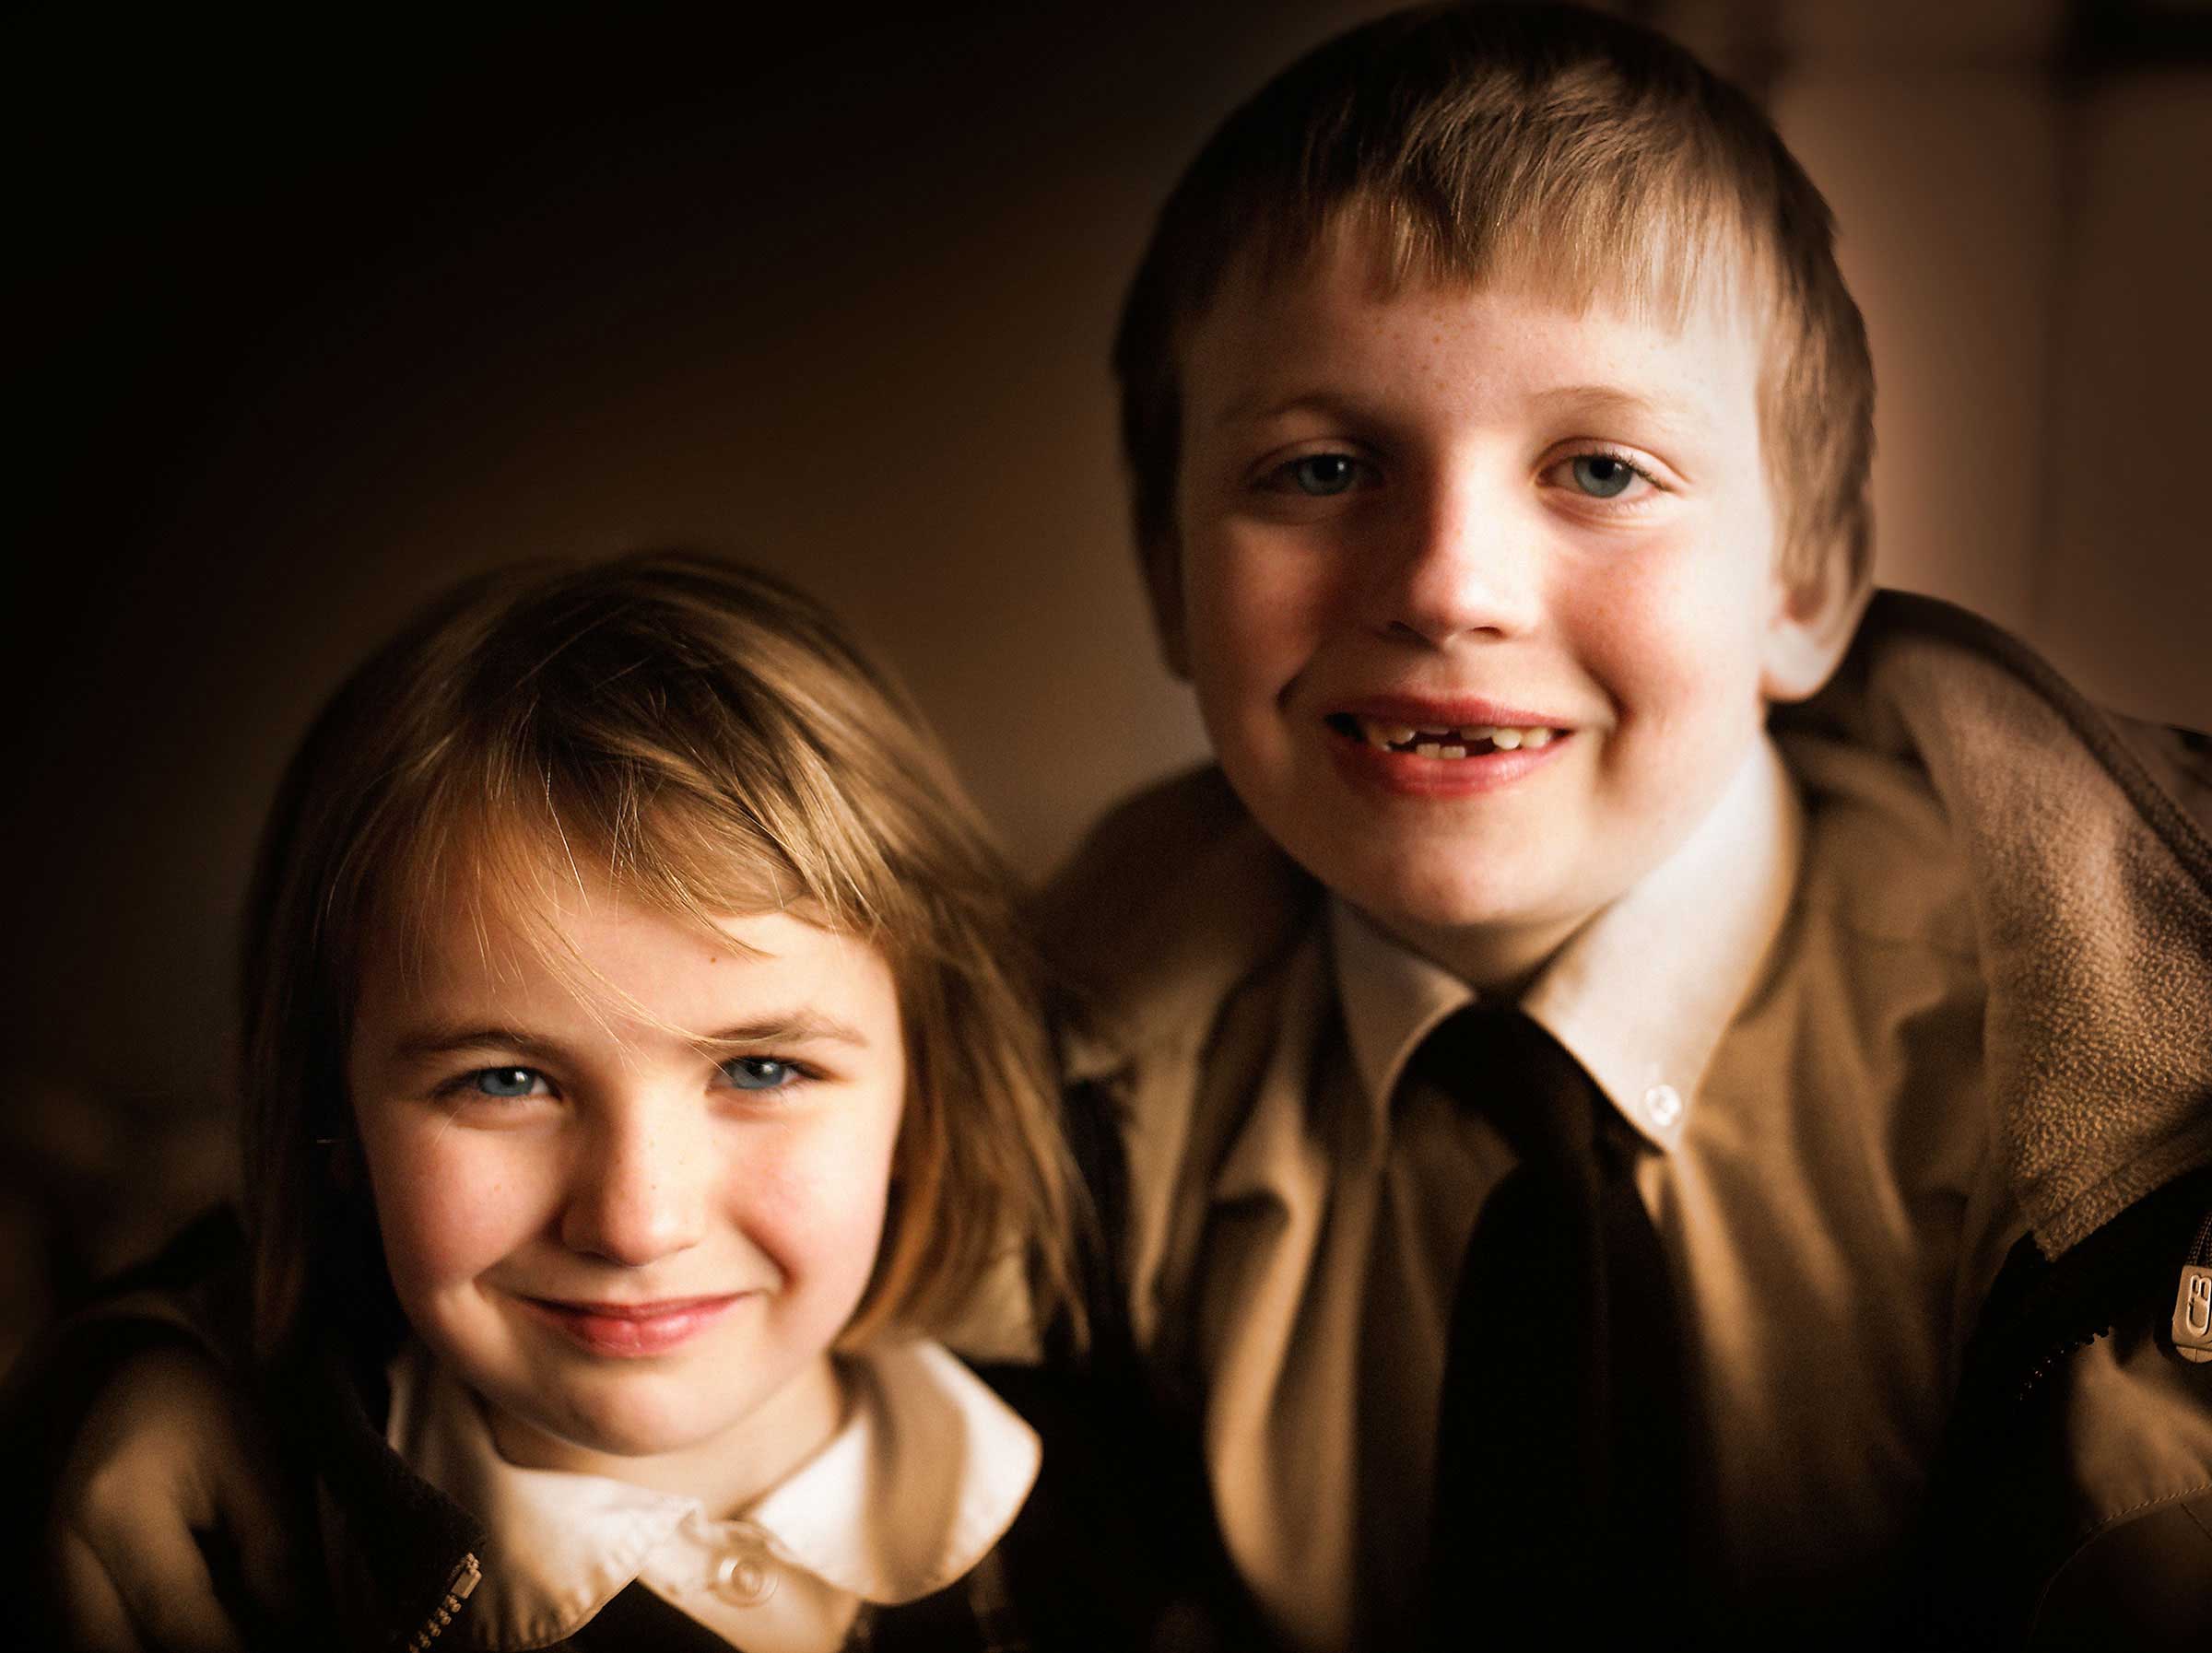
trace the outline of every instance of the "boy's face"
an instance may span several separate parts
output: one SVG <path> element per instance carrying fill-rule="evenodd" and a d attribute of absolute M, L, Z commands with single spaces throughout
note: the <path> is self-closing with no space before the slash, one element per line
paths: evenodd
<path fill-rule="evenodd" d="M 683 1487 L 690 1464 L 756 1465 L 768 1479 L 824 1436 L 839 1406 L 828 1352 L 864 1294 L 877 1258 L 907 1076 L 900 1018 L 889 966 L 871 946 L 778 911 L 721 920 L 718 938 L 600 891 L 578 892 L 557 921 L 559 941 L 597 978 L 588 996 L 520 936 L 455 917 L 429 926 L 418 968 L 372 955 L 364 972 L 350 1053 L 349 1085 L 392 1282 L 415 1331 L 481 1399 L 501 1449 L 518 1461 Z"/>
<path fill-rule="evenodd" d="M 1527 292 L 1408 285 L 1384 297 L 1362 240 L 1344 234 L 1301 274 L 1267 287 L 1234 281 L 1187 334 L 1182 359 L 1183 442 L 1178 501 L 1182 638 L 1201 710 L 1229 778 L 1265 828 L 1321 880 L 1399 934 L 1479 983 L 1517 978 L 1677 846 L 1718 797 L 1752 743 L 1791 641 L 1756 405 L 1761 340 L 1733 314 L 1698 314 L 1678 333 L 1597 307 L 1580 316 Z"/>

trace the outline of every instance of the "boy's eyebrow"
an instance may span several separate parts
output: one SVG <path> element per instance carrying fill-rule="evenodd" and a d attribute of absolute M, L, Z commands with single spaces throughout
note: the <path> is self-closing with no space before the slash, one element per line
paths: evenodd
<path fill-rule="evenodd" d="M 1331 390 L 1300 391 L 1274 400 L 1263 401 L 1263 392 L 1236 396 L 1219 410 L 1213 422 L 1218 428 L 1241 422 L 1272 420 L 1292 412 L 1310 410 L 1336 416 L 1361 415 L 1367 411 L 1360 400 Z"/>
<path fill-rule="evenodd" d="M 1679 411 L 1672 403 L 1609 383 L 1593 382 L 1549 387 L 1534 393 L 1530 400 L 1546 405 L 1599 416 L 1636 419 L 1673 429 L 1682 423 Z M 1262 392 L 1238 396 L 1223 405 L 1213 421 L 1218 428 L 1246 421 L 1268 421 L 1294 412 L 1310 410 L 1335 416 L 1371 416 L 1371 412 L 1360 399 L 1327 389 L 1301 390 L 1277 399 L 1266 399 Z"/>
<path fill-rule="evenodd" d="M 1535 401 L 1596 414 L 1650 421 L 1671 428 L 1679 422 L 1677 409 L 1665 402 L 1607 383 L 1589 383 L 1554 387 L 1536 393 Z"/>

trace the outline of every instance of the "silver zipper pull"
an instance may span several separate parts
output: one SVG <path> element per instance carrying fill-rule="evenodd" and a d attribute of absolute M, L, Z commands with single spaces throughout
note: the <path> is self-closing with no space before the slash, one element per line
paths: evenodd
<path fill-rule="evenodd" d="M 2183 1268 L 2171 1329 L 2175 1352 L 2183 1359 L 2196 1363 L 2212 1362 L 2212 1268 L 2192 1263 Z"/>

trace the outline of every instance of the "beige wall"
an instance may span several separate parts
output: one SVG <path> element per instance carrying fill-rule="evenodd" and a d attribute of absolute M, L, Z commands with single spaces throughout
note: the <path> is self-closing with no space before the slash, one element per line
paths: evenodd
<path fill-rule="evenodd" d="M 2109 704 L 2166 721 L 2212 726 L 2212 533 L 2190 480 L 2212 432 L 2212 333 L 2202 321 L 2212 262 L 2212 64 L 2205 53 L 2212 19 L 2174 7 L 2165 50 L 2155 32 L 2122 54 L 2086 53 L 2074 34 L 2083 18 L 2055 0 L 1872 0 L 1847 7 L 1808 0 L 1684 0 L 1658 7 L 1716 57 L 1765 58 L 1775 120 L 1836 209 L 1843 267 L 1866 316 L 1880 382 L 1876 498 L 1880 579 L 1968 604 L 2017 629 Z"/>

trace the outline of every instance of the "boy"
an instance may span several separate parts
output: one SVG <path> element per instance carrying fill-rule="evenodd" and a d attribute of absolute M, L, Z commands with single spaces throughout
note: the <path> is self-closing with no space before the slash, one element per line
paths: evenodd
<path fill-rule="evenodd" d="M 1573 10 L 1483 7 L 1391 17 L 1320 48 L 1230 117 L 1176 189 L 1134 285 L 1115 352 L 1142 559 L 1170 663 L 1192 682 L 1222 764 L 1117 812 L 1052 893 L 1047 917 L 1077 996 L 1065 1046 L 1077 1100 L 1118 1120 L 1125 1162 L 1105 1183 L 1132 1342 L 1168 1414 L 1194 1430 L 1223 1542 L 1276 1636 L 1313 1649 L 1567 1631 L 1857 1642 L 1893 1622 L 1924 1641 L 2198 1635 L 2212 1588 L 2212 1366 L 2198 1365 L 2191 1250 L 2212 1201 L 2212 789 L 2200 754 L 2107 721 L 2018 646 L 1940 604 L 1867 595 L 1871 370 L 1819 197 L 1753 108 L 1664 41 Z"/>
<path fill-rule="evenodd" d="M 1541 1622 L 1555 1587 L 1723 1599 L 1737 1626 L 1837 1633 L 1902 1584 L 1910 1536 L 1946 1426 L 1983 1427 L 1961 1384 L 2025 1378 L 1966 1352 L 2007 1252 L 2042 1291 L 2136 1200 L 2212 1158 L 2206 845 L 2102 721 L 2013 645 L 1933 604 L 1885 602 L 1828 697 L 1763 734 L 1762 712 L 1819 691 L 1850 643 L 1867 591 L 1871 370 L 1818 195 L 1755 111 L 1666 45 L 1625 26 L 1567 11 L 1485 8 L 1394 17 L 1320 49 L 1230 118 L 1171 198 L 1135 285 L 1116 349 L 1140 546 L 1170 661 L 1193 682 L 1224 774 L 1155 795 L 1109 827 L 1054 932 L 1085 940 L 1117 1033 L 1078 1070 L 1112 1073 L 1129 1123 L 1131 1308 L 1154 1366 L 1198 1407 L 1222 1536 L 1277 1625 L 1301 1646 L 1380 1645 L 1422 1614 L 1431 1505 L 1450 1505 L 1430 1419 L 1497 1436 L 1544 1421 L 1463 1418 L 1453 1285 L 1485 1248 L 1476 1212 L 1529 1150 L 1481 1076 L 1423 1073 L 1422 1039 L 1470 1000 L 1512 1000 L 1575 1059 L 1631 1143 L 1623 1157 L 1676 1310 L 1633 1331 L 1683 1343 L 1688 1413 L 1671 1473 L 1639 1458 L 1665 1423 L 1606 1406 L 1566 1419 L 1561 1448 L 1614 1430 L 1594 1506 L 1554 1485 L 1513 1487 L 1514 1519 L 1582 1524 L 1565 1556 L 1492 1526 L 1457 1567 L 1472 1611 Z M 2142 1482 L 2062 1483 L 2074 1506 L 1992 1556 L 2025 1576 L 1984 1610 L 2018 1612 L 2100 1515 L 2206 1487 L 2212 1379 L 2120 1335 L 2067 1363 L 2043 1404 L 2124 1436 Z M 2212 1542 L 2172 1504 L 2126 1542 L 2177 1545 L 2183 1599 L 2212 1603 Z M 2207 1200 L 2203 1178 L 2168 1196 L 2161 1320 Z M 1619 1324 L 1592 1343 L 1619 1389 L 1675 1380 Z M 1627 1515 L 1653 1492 L 1659 1526 L 1696 1513 L 1696 1541 L 1661 1567 Z M 1111 931 L 1081 915 L 1165 869 L 1166 885 Z M 1577 1331 L 1506 1304 L 1489 1341 Z M 2095 1290 L 2084 1333 L 2119 1316 L 2118 1282 Z M 1588 1244 L 1618 1270 L 1643 1266 L 1611 1229 Z"/>

